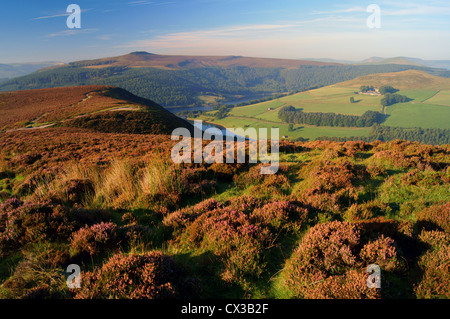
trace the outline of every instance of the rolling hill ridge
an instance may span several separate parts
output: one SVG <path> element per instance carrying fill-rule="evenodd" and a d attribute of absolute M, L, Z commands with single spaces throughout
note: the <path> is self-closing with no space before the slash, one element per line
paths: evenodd
<path fill-rule="evenodd" d="M 2 115 L 0 119 L 0 131 L 35 129 L 44 128 L 50 126 L 63 126 L 78 127 L 105 132 L 115 133 L 170 134 L 176 127 L 185 127 L 193 131 L 193 126 L 186 121 L 175 116 L 155 102 L 136 96 L 121 88 L 96 85 L 98 86 L 84 86 L 31 90 L 0 93 L 0 111 Z"/>
<path fill-rule="evenodd" d="M 165 107 L 182 106 L 193 106 L 225 104 L 239 101 L 272 96 L 274 94 L 299 91 L 312 88 L 330 85 L 365 75 L 410 70 L 422 70 L 430 73 L 443 71 L 420 66 L 394 64 L 384 65 L 348 65 L 311 61 L 256 58 L 235 56 L 219 57 L 193 56 L 172 56 L 158 55 L 145 52 L 133 52 L 124 56 L 74 62 L 62 66 L 47 68 L 22 77 L 11 79 L 0 83 L 0 91 L 10 91 L 84 85 L 108 85 L 122 88 L 136 95 L 152 100 Z"/>
<path fill-rule="evenodd" d="M 207 67 L 222 67 L 226 68 L 234 66 L 247 67 L 274 68 L 281 68 L 290 69 L 305 65 L 317 66 L 336 65 L 336 63 L 317 62 L 304 60 L 285 59 L 263 58 L 236 56 L 197 56 L 175 55 L 162 55 L 149 53 L 144 51 L 140 51 L 121 56 L 84 61 L 68 63 L 72 66 L 91 68 L 120 67 L 136 68 L 147 67 L 171 70 L 189 69 Z"/>

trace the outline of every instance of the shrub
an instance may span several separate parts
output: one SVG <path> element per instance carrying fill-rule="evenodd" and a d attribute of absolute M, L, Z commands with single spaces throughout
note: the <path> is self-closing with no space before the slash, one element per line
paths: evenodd
<path fill-rule="evenodd" d="M 51 240 L 67 238 L 75 227 L 74 220 L 70 218 L 66 209 L 60 205 L 56 205 L 49 201 L 43 202 L 23 202 L 13 198 L 0 205 L 0 250 L 5 251 L 17 248 L 28 242 L 42 241 L 46 239 Z"/>
<path fill-rule="evenodd" d="M 283 166 L 280 166 L 278 172 L 275 174 L 261 174 L 261 168 L 265 165 L 263 164 L 253 166 L 246 172 L 234 176 L 233 181 L 235 182 L 236 186 L 242 189 L 251 188 L 252 194 L 257 195 L 268 197 L 272 197 L 276 194 L 284 194 L 289 190 L 290 184 L 289 180 L 284 173 L 287 171 L 287 167 Z"/>
<path fill-rule="evenodd" d="M 305 291 L 304 298 L 309 299 L 380 299 L 380 292 L 376 289 L 370 289 L 367 285 L 367 280 L 368 274 L 361 270 L 352 269 L 342 275 L 333 276 L 325 278 L 313 284 L 310 288 Z"/>
<path fill-rule="evenodd" d="M 107 212 L 95 210 L 71 209 L 51 201 L 29 201 L 23 202 L 15 198 L 13 198 L 0 205 L 0 252 L 5 253 L 29 243 L 44 241 L 67 240 L 74 231 L 87 224 L 91 225 L 107 219 L 111 216 Z"/>
<path fill-rule="evenodd" d="M 384 237 L 382 234 L 377 240 L 369 242 L 364 246 L 360 252 L 360 256 L 363 262 L 367 265 L 372 264 L 376 264 L 385 270 L 388 271 L 397 269 L 399 265 L 397 249 L 396 245 L 393 239 L 388 237 Z"/>
<path fill-rule="evenodd" d="M 70 251 L 71 255 L 79 255 L 85 253 L 90 255 L 94 255 L 104 251 L 113 246 L 117 246 L 117 225 L 111 222 L 106 223 L 102 222 L 91 226 L 86 226 L 80 229 L 72 234 L 72 238 L 70 244 Z"/>
<path fill-rule="evenodd" d="M 190 207 L 178 210 L 166 216 L 163 220 L 163 225 L 177 229 L 184 228 L 188 222 L 195 220 L 198 216 L 202 214 L 216 209 L 223 206 L 217 200 L 213 199 L 208 199 Z"/>
<path fill-rule="evenodd" d="M 75 299 L 83 299 L 163 299 L 179 297 L 183 296 L 189 286 L 189 282 L 183 271 L 176 266 L 171 258 L 158 251 L 153 251 L 143 255 L 114 255 L 100 268 L 95 269 L 94 271 L 83 274 L 82 279 L 82 285 L 81 289 L 75 291 Z"/>
<path fill-rule="evenodd" d="M 418 213 L 417 219 L 419 228 L 423 228 L 429 230 L 435 229 L 442 230 L 450 234 L 450 202 L 446 202 L 448 203 L 438 205 L 434 205 Z"/>
<path fill-rule="evenodd" d="M 335 221 L 318 224 L 311 228 L 302 239 L 299 245 L 283 269 L 282 278 L 293 296 L 303 298 L 371 298 L 380 297 L 380 291 L 367 290 L 365 270 L 369 264 L 375 263 L 381 267 L 383 271 L 398 271 L 402 269 L 399 261 L 400 255 L 396 243 L 392 238 L 381 236 L 374 240 L 370 240 L 364 228 L 365 224 L 353 224 L 346 222 Z M 389 278 L 383 278 L 387 285 L 391 285 Z"/>
<path fill-rule="evenodd" d="M 289 228 L 293 227 L 297 229 L 301 227 L 303 222 L 306 220 L 308 212 L 307 209 L 300 207 L 293 203 L 288 201 L 275 201 L 268 203 L 261 208 L 255 209 L 253 213 L 253 217 L 259 222 L 263 224 L 268 225 L 277 230 L 284 228 Z"/>
<path fill-rule="evenodd" d="M 265 265 L 262 257 L 262 252 L 265 243 L 269 240 L 270 236 L 269 232 L 262 227 L 254 223 L 248 215 L 240 211 L 233 210 L 228 207 L 223 207 L 206 213 L 201 215 L 186 227 L 185 231 L 181 237 L 181 241 L 186 248 L 195 248 L 207 251 L 211 251 L 222 258 L 225 268 L 222 276 L 225 280 L 237 282 L 249 276 L 257 276 L 261 274 Z"/>
<path fill-rule="evenodd" d="M 432 246 L 420 259 L 418 264 L 424 275 L 415 287 L 415 293 L 418 298 L 424 298 L 428 299 L 433 298 L 450 298 L 450 236 L 446 233 L 439 231 L 423 231 L 419 237 L 422 241 Z"/>
<path fill-rule="evenodd" d="M 388 205 L 376 200 L 370 201 L 359 204 L 354 203 L 347 209 L 343 216 L 346 221 L 352 221 L 367 220 L 390 212 L 392 210 Z"/>
<path fill-rule="evenodd" d="M 305 179 L 306 187 L 303 192 L 299 195 L 304 203 L 313 207 L 319 210 L 326 211 L 337 212 L 343 207 L 347 206 L 358 199 L 358 188 L 354 185 L 358 182 L 365 176 L 365 171 L 348 162 L 317 161 L 310 164 L 308 173 Z"/>
<path fill-rule="evenodd" d="M 193 249 L 203 251 L 209 251 L 220 257 L 223 265 L 222 278 L 230 282 L 245 281 L 246 277 L 257 276 L 261 274 L 265 266 L 262 254 L 266 243 L 271 239 L 269 230 L 251 214 L 254 208 L 261 206 L 261 201 L 249 196 L 233 198 L 223 204 L 211 199 L 202 202 L 194 206 L 177 211 L 164 217 L 163 224 L 173 228 L 177 236 L 176 241 L 181 247 L 188 250 Z"/>

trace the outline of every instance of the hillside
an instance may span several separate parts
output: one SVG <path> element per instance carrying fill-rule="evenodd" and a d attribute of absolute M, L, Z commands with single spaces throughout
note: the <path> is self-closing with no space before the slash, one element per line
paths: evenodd
<path fill-rule="evenodd" d="M 378 57 L 372 57 L 367 59 L 360 62 L 362 64 L 371 64 L 375 65 L 384 64 L 394 64 L 407 65 L 424 66 L 424 65 L 410 59 L 409 58 L 401 57 L 384 58 Z"/>
<path fill-rule="evenodd" d="M 75 62 L 63 66 L 47 68 L 22 77 L 11 79 L 0 83 L 0 91 L 10 91 L 82 85 L 109 85 L 123 88 L 134 94 L 154 101 L 163 106 L 198 106 L 252 99 L 270 96 L 275 93 L 295 92 L 301 90 L 329 85 L 367 75 L 377 73 L 397 72 L 412 69 L 434 72 L 438 71 L 425 67 L 406 65 L 347 65 L 310 61 L 257 58 L 233 56 L 223 57 L 189 56 L 173 56 L 157 55 L 144 52 L 136 52 L 124 56 Z"/>
<path fill-rule="evenodd" d="M 409 65 L 424 66 L 434 68 L 441 68 L 445 69 L 450 70 L 450 60 L 425 60 L 417 58 L 405 57 L 382 58 L 380 57 L 372 57 L 357 63 L 362 64 L 370 65 L 389 64 L 398 64 Z"/>
<path fill-rule="evenodd" d="M 246 297 L 276 299 L 371 298 L 395 299 L 449 298 L 450 204 L 450 150 L 448 146 L 433 146 L 397 141 L 388 143 L 334 142 L 281 143 L 280 169 L 276 175 L 261 175 L 259 164 L 221 164 L 175 165 L 169 157 L 175 141 L 164 135 L 104 134 L 69 128 L 50 129 L 2 133 L 0 142 L 0 298 L 116 299 L 121 298 L 237 299 Z M 367 266 L 376 263 L 382 270 L 382 290 L 367 288 Z M 66 284 L 65 271 L 70 264 L 78 264 L 82 275 L 80 288 L 70 290 Z"/>
<path fill-rule="evenodd" d="M 0 131 L 10 130 L 37 129 L 55 125 L 64 126 L 71 126 L 95 129 L 107 132 L 148 133 L 159 133 L 170 134 L 175 127 L 192 127 L 189 123 L 175 116 L 154 102 L 136 96 L 122 89 L 108 86 L 79 86 L 77 87 L 69 87 L 20 91 L 0 93 Z"/>
<path fill-rule="evenodd" d="M 284 59 L 262 58 L 235 56 L 196 56 L 174 55 L 161 55 L 144 52 L 134 52 L 122 56 L 75 62 L 68 64 L 72 66 L 91 68 L 120 67 L 137 68 L 145 67 L 174 70 L 208 67 L 222 67 L 226 68 L 234 66 L 257 68 L 281 68 L 290 69 L 305 65 L 316 66 L 334 65 L 337 63 L 327 63 L 302 60 Z"/>
<path fill-rule="evenodd" d="M 347 87 L 354 87 L 356 88 L 362 85 L 373 85 L 379 87 L 385 85 L 390 85 L 400 89 L 419 88 L 423 89 L 432 88 L 437 90 L 450 88 L 450 79 L 432 75 L 422 71 L 416 70 L 406 70 L 406 71 L 391 73 L 379 74 L 375 74 L 364 76 L 337 84 L 336 86 Z"/>
<path fill-rule="evenodd" d="M 450 98 L 450 79 L 431 75 L 422 71 L 408 70 L 402 72 L 375 74 L 359 77 L 355 79 L 320 88 L 282 97 L 269 101 L 257 103 L 229 109 L 225 117 L 219 118 L 215 116 L 215 111 L 203 112 L 199 118 L 230 128 L 250 126 L 258 128 L 280 127 L 280 135 L 290 139 L 309 139 L 326 138 L 338 139 L 391 140 L 397 138 L 419 141 L 431 144 L 441 144 L 450 142 Z M 389 85 L 399 90 L 399 94 L 407 96 L 410 100 L 405 103 L 399 103 L 385 107 L 381 105 L 382 96 L 355 94 L 362 85 L 379 87 L 383 85 Z M 279 118 L 279 111 L 290 105 L 311 119 L 306 123 L 286 123 Z M 379 124 L 376 128 L 362 125 L 357 126 L 349 124 L 365 114 L 378 114 Z M 349 102 L 353 96 L 354 103 Z"/>

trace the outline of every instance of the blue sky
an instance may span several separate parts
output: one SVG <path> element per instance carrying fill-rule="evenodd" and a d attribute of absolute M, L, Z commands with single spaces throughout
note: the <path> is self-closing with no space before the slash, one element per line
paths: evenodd
<path fill-rule="evenodd" d="M 344 0 L 338 1 L 316 0 L 312 1 L 294 0 L 164 0 L 70 0 L 66 2 L 59 0 L 19 0 L 4 2 L 0 8 L 0 63 L 51 61 L 69 62 L 78 60 L 120 55 L 139 50 L 162 54 L 225 55 L 238 55 L 283 58 L 330 58 L 350 60 L 360 60 L 373 56 L 389 57 L 406 56 L 427 59 L 450 59 L 450 1 L 360 1 Z M 81 29 L 69 29 L 66 24 L 67 16 L 66 7 L 73 2 L 81 7 Z M 365 10 L 372 2 L 381 8 L 381 28 L 371 29 L 367 27 L 367 19 L 371 14 Z"/>

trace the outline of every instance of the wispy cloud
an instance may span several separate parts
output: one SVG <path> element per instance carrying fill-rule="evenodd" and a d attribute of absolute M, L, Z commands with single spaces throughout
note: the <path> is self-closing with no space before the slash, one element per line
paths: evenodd
<path fill-rule="evenodd" d="M 136 6 L 143 5 L 147 5 L 155 3 L 151 1 L 133 1 L 129 2 L 126 4 Z"/>
<path fill-rule="evenodd" d="M 46 19 L 62 17 L 68 16 L 72 14 L 73 13 L 69 13 L 65 12 L 66 13 L 61 13 L 52 15 L 42 16 L 33 18 L 30 20 L 37 20 Z M 81 13 L 87 12 L 88 11 L 92 9 L 81 9 Z"/>
<path fill-rule="evenodd" d="M 84 29 L 70 29 L 57 32 L 48 34 L 45 36 L 49 38 L 60 37 L 64 37 L 77 35 L 81 34 L 85 34 L 94 33 L 98 31 L 98 29 L 92 28 L 88 28 Z"/>
<path fill-rule="evenodd" d="M 314 11 L 311 13 L 317 15 L 334 14 L 348 13 L 361 12 L 366 12 L 366 8 L 365 8 L 361 6 L 355 6 L 351 7 L 342 9 L 338 9 L 329 11 Z"/>
<path fill-rule="evenodd" d="M 418 3 L 410 3 L 406 2 L 402 3 L 396 2 L 385 2 L 386 6 L 383 8 L 383 14 L 393 16 L 402 16 L 425 15 L 436 15 L 440 16 L 445 15 L 450 15 L 450 5 L 433 5 Z"/>

